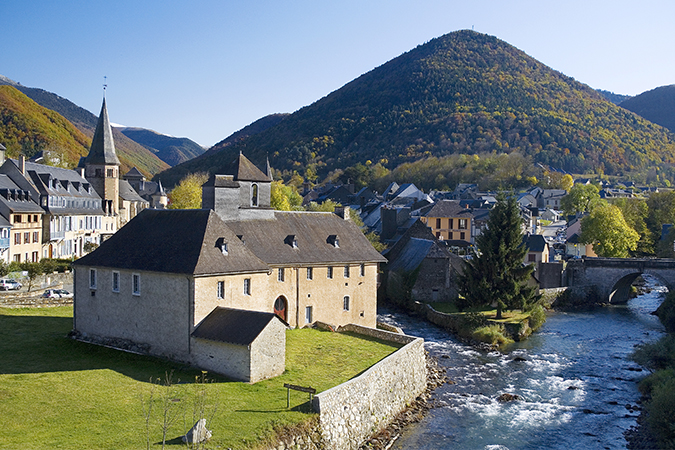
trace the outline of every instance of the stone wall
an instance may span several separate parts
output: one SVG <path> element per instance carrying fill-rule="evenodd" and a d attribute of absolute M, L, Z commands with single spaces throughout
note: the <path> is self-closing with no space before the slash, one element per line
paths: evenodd
<path fill-rule="evenodd" d="M 405 344 L 402 348 L 376 364 L 358 377 L 315 396 L 312 405 L 315 411 L 320 414 L 320 424 L 323 447 L 338 450 L 356 449 L 373 434 L 385 427 L 404 409 L 425 390 L 427 382 L 426 358 L 422 339 L 353 325 L 341 327 L 339 331 L 349 331 Z"/>

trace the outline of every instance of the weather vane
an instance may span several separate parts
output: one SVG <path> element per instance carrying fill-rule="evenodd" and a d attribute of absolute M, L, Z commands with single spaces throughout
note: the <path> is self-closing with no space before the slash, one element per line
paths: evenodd
<path fill-rule="evenodd" d="M 103 85 L 104 97 L 105 99 L 105 95 L 107 86 L 107 76 L 104 76 L 104 83 Z"/>

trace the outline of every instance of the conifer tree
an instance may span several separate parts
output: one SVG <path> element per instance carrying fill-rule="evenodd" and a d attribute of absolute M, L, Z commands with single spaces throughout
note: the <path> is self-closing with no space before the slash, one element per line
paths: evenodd
<path fill-rule="evenodd" d="M 527 249 L 523 242 L 522 221 L 516 199 L 512 196 L 507 199 L 504 195 L 500 195 L 498 202 L 489 215 L 487 227 L 476 240 L 480 255 L 467 262 L 459 281 L 459 291 L 464 297 L 463 307 L 479 307 L 497 302 L 497 319 L 502 318 L 502 311 L 509 309 L 524 309 L 538 298 L 534 288 L 526 284 L 534 269 L 533 265 L 523 265 Z"/>

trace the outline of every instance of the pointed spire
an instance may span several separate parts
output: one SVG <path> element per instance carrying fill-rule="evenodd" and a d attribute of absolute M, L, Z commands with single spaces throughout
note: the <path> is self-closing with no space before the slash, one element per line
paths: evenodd
<path fill-rule="evenodd" d="M 161 180 L 158 180 L 158 194 L 162 196 L 166 196 L 167 195 L 162 185 Z"/>
<path fill-rule="evenodd" d="M 85 160 L 85 164 L 93 164 L 120 165 L 120 161 L 117 157 L 115 150 L 111 126 L 108 117 L 105 97 L 104 97 L 101 110 L 89 153 Z"/>
<path fill-rule="evenodd" d="M 268 176 L 269 180 L 269 181 L 273 181 L 273 177 L 271 168 L 268 155 L 267 154 L 266 161 L 266 175 Z"/>

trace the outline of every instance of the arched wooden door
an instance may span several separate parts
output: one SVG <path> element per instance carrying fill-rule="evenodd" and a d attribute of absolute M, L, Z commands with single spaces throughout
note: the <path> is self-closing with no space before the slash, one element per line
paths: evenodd
<path fill-rule="evenodd" d="M 280 318 L 286 322 L 287 322 L 287 302 L 286 300 L 282 295 L 275 300 L 274 305 L 274 313 L 280 317 Z"/>

